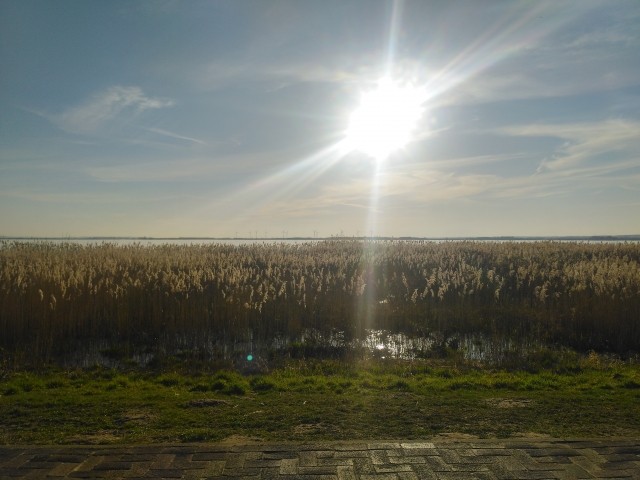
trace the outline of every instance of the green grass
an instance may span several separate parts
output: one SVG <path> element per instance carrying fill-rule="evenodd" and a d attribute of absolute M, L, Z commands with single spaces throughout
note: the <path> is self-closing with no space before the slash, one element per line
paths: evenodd
<path fill-rule="evenodd" d="M 535 434 L 565 437 L 640 436 L 640 366 L 636 364 L 609 363 L 584 359 L 572 369 L 544 369 L 536 372 L 494 370 L 439 361 L 345 363 L 326 361 L 288 363 L 268 373 L 249 375 L 228 371 L 199 374 L 177 371 L 151 372 L 96 369 L 91 370 L 5 373 L 0 381 L 0 444 L 124 443 L 218 441 L 233 435 L 268 440 L 343 440 L 397 438 L 415 439 L 432 437 L 439 434 L 466 434 L 481 437 L 504 437 Z"/>

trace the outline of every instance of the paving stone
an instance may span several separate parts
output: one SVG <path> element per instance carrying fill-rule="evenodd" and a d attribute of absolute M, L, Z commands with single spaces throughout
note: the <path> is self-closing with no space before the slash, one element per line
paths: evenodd
<path fill-rule="evenodd" d="M 47 478 L 56 478 L 65 477 L 75 469 L 75 465 L 70 463 L 58 463 L 51 469 L 47 473 Z"/>
<path fill-rule="evenodd" d="M 5 462 L 3 460 L 3 465 L 7 468 L 16 468 L 26 463 L 34 456 L 26 452 L 21 451 L 19 454 L 14 456 Z"/>
<path fill-rule="evenodd" d="M 245 455 L 240 453 L 232 453 L 225 457 L 226 464 L 225 462 L 225 470 L 231 470 L 243 468 L 245 460 Z"/>
<path fill-rule="evenodd" d="M 143 463 L 136 463 L 132 464 L 132 468 L 127 471 L 121 472 L 124 478 L 140 478 L 145 477 L 148 473 L 150 469 L 150 462 Z"/>
<path fill-rule="evenodd" d="M 640 469 L 640 462 L 630 462 L 624 461 L 626 462 L 618 462 L 606 463 L 599 466 L 601 470 L 615 470 L 636 469 Z"/>
<path fill-rule="evenodd" d="M 411 449 L 403 449 L 401 456 L 438 456 L 439 454 L 437 448 L 413 448 Z"/>
<path fill-rule="evenodd" d="M 374 465 L 374 470 L 375 468 L 376 473 L 391 473 L 408 472 L 412 471 L 411 465 L 405 464 L 399 464 L 395 465 L 390 464 L 386 465 Z"/>
<path fill-rule="evenodd" d="M 105 461 L 109 457 L 95 455 L 91 454 L 91 455 L 87 457 L 85 461 L 78 465 L 74 471 L 75 472 L 91 471 L 94 467 L 96 465 Z"/>
<path fill-rule="evenodd" d="M 317 462 L 319 466 L 353 466 L 353 458 L 317 458 Z"/>
<path fill-rule="evenodd" d="M 108 461 L 98 464 L 92 468 L 95 470 L 103 470 L 101 471 L 110 470 L 129 470 L 131 467 L 131 463 L 127 462 Z"/>
<path fill-rule="evenodd" d="M 235 477 L 258 476 L 260 475 L 260 468 L 229 468 L 225 467 L 223 474 L 224 476 Z"/>
<path fill-rule="evenodd" d="M 152 464 L 151 469 L 166 469 L 170 467 L 175 458 L 175 454 L 165 453 L 158 453 L 156 457 Z"/>
<path fill-rule="evenodd" d="M 48 456 L 47 462 L 64 463 L 71 463 L 80 464 L 85 460 L 86 456 L 84 455 L 64 453 L 55 453 Z"/>
<path fill-rule="evenodd" d="M 561 474 L 557 478 L 568 479 L 585 479 L 596 478 L 593 474 L 577 465 L 574 464 L 565 466 L 557 473 Z"/>
<path fill-rule="evenodd" d="M 422 464 L 426 463 L 425 458 L 420 456 L 389 456 L 389 462 L 392 464 Z"/>
<path fill-rule="evenodd" d="M 48 469 L 50 468 L 52 464 L 46 461 L 34 461 L 32 460 L 22 465 L 20 468 L 33 469 Z"/>
<path fill-rule="evenodd" d="M 474 477 L 478 480 L 497 480 L 496 474 L 495 476 L 493 472 L 478 472 L 474 474 Z"/>
<path fill-rule="evenodd" d="M 452 467 L 441 458 L 438 456 L 432 456 L 428 457 L 425 457 L 426 463 L 433 471 L 438 472 L 448 471 L 452 471 Z"/>
<path fill-rule="evenodd" d="M 207 463 L 205 467 L 199 472 L 196 474 L 191 475 L 194 476 L 201 476 L 197 478 L 206 478 L 214 476 L 217 476 L 222 474 L 224 470 L 226 462 L 222 461 L 213 461 Z"/>
<path fill-rule="evenodd" d="M 399 472 L 398 475 L 398 479 L 401 480 L 419 480 L 419 478 L 415 472 L 411 471 L 409 472 Z"/>
<path fill-rule="evenodd" d="M 337 466 L 311 466 L 313 467 L 298 466 L 297 473 L 301 475 L 337 475 Z"/>
<path fill-rule="evenodd" d="M 420 479 L 433 479 L 437 478 L 436 473 L 429 465 L 423 464 L 425 465 L 413 465 L 412 467 L 413 471 L 417 474 Z"/>
<path fill-rule="evenodd" d="M 433 443 L 425 442 L 417 442 L 415 443 L 401 443 L 402 450 L 403 449 L 407 450 L 424 449 L 432 449 L 436 447 Z"/>
<path fill-rule="evenodd" d="M 349 450 L 345 451 L 336 451 L 333 458 L 339 459 L 348 458 L 348 459 L 368 457 L 368 450 Z"/>
<path fill-rule="evenodd" d="M 218 460 L 222 460 L 226 458 L 227 454 L 222 452 L 206 452 L 202 453 L 194 453 L 191 458 L 195 461 L 203 461 Z"/>
<path fill-rule="evenodd" d="M 317 466 L 317 457 L 315 452 L 311 451 L 301 451 L 299 457 L 301 466 Z"/>
<path fill-rule="evenodd" d="M 489 441 L 377 442 L 347 444 L 326 442 L 300 445 L 295 444 L 231 446 L 215 445 L 106 446 L 96 447 L 0 447 L 0 479 L 25 478 L 105 478 L 180 478 L 185 480 L 231 478 L 294 480 L 331 480 L 386 479 L 406 480 L 463 478 L 485 480 L 510 479 L 537 479 L 640 478 L 640 440 L 611 441 L 607 440 L 535 441 Z"/>
<path fill-rule="evenodd" d="M 629 445 L 625 446 L 615 447 L 613 449 L 613 453 L 618 454 L 631 454 L 636 455 L 639 459 L 640 457 L 640 445 Z"/>
<path fill-rule="evenodd" d="M 356 476 L 355 472 L 353 468 L 348 466 L 338 466 L 337 469 L 337 474 L 338 480 L 356 480 Z"/>
<path fill-rule="evenodd" d="M 245 451 L 253 450 L 263 452 L 276 452 L 281 451 L 296 452 L 304 448 L 304 445 L 294 444 L 280 444 L 277 443 L 273 444 L 258 444 L 250 446 L 245 447 Z M 313 449 L 313 445 L 308 445 L 309 449 Z"/>
<path fill-rule="evenodd" d="M 467 472 L 436 472 L 436 478 L 439 480 L 463 480 L 476 479 L 475 474 L 471 474 Z"/>
<path fill-rule="evenodd" d="M 381 465 L 390 463 L 389 458 L 387 454 L 384 450 L 370 450 L 369 455 L 373 464 L 376 465 Z"/>
<path fill-rule="evenodd" d="M 282 459 L 280 466 L 280 474 L 285 475 L 293 475 L 297 473 L 297 469 L 299 464 L 299 460 L 297 459 Z"/>
<path fill-rule="evenodd" d="M 392 449 L 396 449 L 401 448 L 401 444 L 400 443 L 390 442 L 371 442 L 367 444 L 369 450 L 377 450 Z"/>
<path fill-rule="evenodd" d="M 273 460 L 298 458 L 297 452 L 287 451 L 279 451 L 277 452 L 265 452 L 262 458 L 266 460 Z"/>
<path fill-rule="evenodd" d="M 510 471 L 497 476 L 498 479 L 504 479 L 533 480 L 555 480 L 558 478 L 553 472 L 545 471 L 526 471 Z"/>
<path fill-rule="evenodd" d="M 455 450 L 451 449 L 443 448 L 439 448 L 438 451 L 439 457 L 444 461 L 449 464 L 456 464 L 462 462 L 462 458 Z"/>
<path fill-rule="evenodd" d="M 260 468 L 275 467 L 279 467 L 282 462 L 279 460 L 271 460 L 262 459 L 258 460 L 246 460 L 244 464 L 244 468 Z"/>
<path fill-rule="evenodd" d="M 186 445 L 184 446 L 170 446 L 163 448 L 162 453 L 165 454 L 173 454 L 177 456 L 182 455 L 188 454 L 192 453 L 192 449 L 194 448 Z"/>
<path fill-rule="evenodd" d="M 395 474 L 382 474 L 380 475 L 362 475 L 360 476 L 360 480 L 397 480 L 398 478 L 399 477 Z"/>
<path fill-rule="evenodd" d="M 150 469 L 147 475 L 148 478 L 156 478 L 154 477 L 163 478 L 176 478 L 180 479 L 183 475 L 183 471 L 180 469 Z"/>
<path fill-rule="evenodd" d="M 509 449 L 499 448 L 494 448 L 488 447 L 486 448 L 474 448 L 471 450 L 472 454 L 471 456 L 493 456 L 491 457 L 500 456 L 511 456 L 512 454 Z"/>
<path fill-rule="evenodd" d="M 574 450 L 567 448 L 538 448 L 536 449 L 530 449 L 526 450 L 529 455 L 533 457 L 563 457 L 576 456 L 581 455 Z"/>
<path fill-rule="evenodd" d="M 494 448 L 503 449 L 507 448 L 505 443 L 500 442 L 488 441 L 472 441 L 465 445 L 471 448 L 476 448 L 480 449 L 487 448 Z M 532 444 L 534 449 L 536 444 Z M 517 441 L 515 444 L 519 444 Z M 439 446 L 444 446 L 443 444 Z M 513 448 L 512 446 L 508 448 Z"/>
<path fill-rule="evenodd" d="M 570 458 L 566 456 L 562 455 L 564 456 L 545 456 L 533 457 L 537 463 L 542 463 L 565 464 L 570 464 L 571 462 Z"/>
<path fill-rule="evenodd" d="M 10 467 L 9 467 L 7 468 L 2 468 L 0 471 L 0 475 L 1 473 L 3 477 L 19 478 L 23 476 L 26 470 L 22 469 Z"/>
<path fill-rule="evenodd" d="M 365 458 L 354 458 L 354 466 L 355 472 L 359 475 L 374 474 L 375 472 L 371 461 L 369 457 Z"/>
<path fill-rule="evenodd" d="M 616 471 L 612 471 L 598 472 L 596 478 L 609 479 L 621 479 L 636 478 L 640 478 L 637 474 L 637 470 L 620 470 Z"/>
<path fill-rule="evenodd" d="M 283 478 L 279 473 L 279 468 L 274 468 L 270 467 L 268 468 L 264 468 L 261 470 L 260 477 L 261 480 L 282 480 Z"/>
<path fill-rule="evenodd" d="M 107 472 L 101 471 L 90 470 L 86 471 L 76 471 L 72 472 L 67 476 L 70 478 L 107 478 Z"/>
<path fill-rule="evenodd" d="M 630 453 L 624 453 L 626 454 L 618 453 L 613 454 L 605 455 L 607 462 L 617 462 L 640 461 L 640 454 Z"/>
<path fill-rule="evenodd" d="M 484 464 L 460 463 L 458 464 L 452 464 L 451 466 L 453 471 L 460 472 L 474 472 L 474 473 L 478 472 L 489 471 L 490 469 L 488 465 Z"/>

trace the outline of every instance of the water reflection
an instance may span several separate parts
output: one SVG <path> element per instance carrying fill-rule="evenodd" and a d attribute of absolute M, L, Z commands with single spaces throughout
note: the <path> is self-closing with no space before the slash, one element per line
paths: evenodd
<path fill-rule="evenodd" d="M 226 342 L 219 338 L 195 339 L 185 335 L 172 338 L 170 343 L 159 341 L 157 345 L 172 345 L 172 348 L 160 347 L 122 350 L 117 344 L 106 341 L 83 345 L 75 350 L 63 360 L 64 366 L 87 368 L 95 365 L 110 368 L 118 368 L 126 365 L 143 367 L 148 366 L 159 358 L 172 356 L 181 359 L 196 358 L 207 361 L 225 361 L 233 364 L 246 362 L 249 355 L 252 361 L 283 358 L 368 358 L 410 360 L 425 358 L 456 358 L 488 364 L 499 364 L 508 356 L 517 355 L 523 357 L 529 352 L 541 348 L 541 343 L 530 340 L 521 340 L 477 334 L 458 334 L 446 336 L 440 332 L 432 332 L 425 336 L 414 336 L 382 330 L 367 330 L 364 339 L 348 339 L 344 331 L 323 332 L 308 328 L 295 338 L 276 335 L 268 341 L 257 342 L 250 330 L 242 341 Z"/>

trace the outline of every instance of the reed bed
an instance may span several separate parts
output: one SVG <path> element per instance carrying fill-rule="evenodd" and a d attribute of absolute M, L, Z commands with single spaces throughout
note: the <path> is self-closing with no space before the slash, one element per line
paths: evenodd
<path fill-rule="evenodd" d="M 0 247 L 0 346 L 4 359 L 27 358 L 33 361 L 51 361 L 88 344 L 116 345 L 127 352 L 159 349 L 165 351 L 209 349 L 245 341 L 266 344 L 277 337 L 295 341 L 304 331 L 339 332 L 347 339 L 363 337 L 368 329 L 380 329 L 412 335 L 477 333 L 534 339 L 583 351 L 594 350 L 626 354 L 640 351 L 640 245 L 636 243 L 480 242 L 324 241 L 293 245 L 282 243 L 235 246 L 222 244 L 166 245 L 161 246 L 98 244 L 1 242 Z"/>

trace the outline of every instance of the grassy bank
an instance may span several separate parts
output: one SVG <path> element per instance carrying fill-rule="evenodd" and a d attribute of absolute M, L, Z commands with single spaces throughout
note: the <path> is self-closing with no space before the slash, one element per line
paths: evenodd
<path fill-rule="evenodd" d="M 584 357 L 571 368 L 539 369 L 535 372 L 490 370 L 443 361 L 341 363 L 326 361 L 289 363 L 267 373 L 247 375 L 228 371 L 195 374 L 179 369 L 160 372 L 138 371 L 92 370 L 5 373 L 0 382 L 0 444 L 37 443 L 125 443 L 218 441 L 239 436 L 264 440 L 292 440 L 410 438 L 430 438 L 437 435 L 469 435 L 483 437 L 547 435 L 558 437 L 640 436 L 640 365 L 603 361 L 598 357 Z"/>

